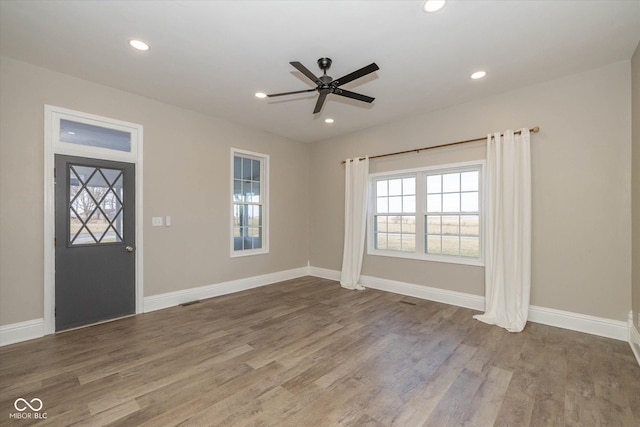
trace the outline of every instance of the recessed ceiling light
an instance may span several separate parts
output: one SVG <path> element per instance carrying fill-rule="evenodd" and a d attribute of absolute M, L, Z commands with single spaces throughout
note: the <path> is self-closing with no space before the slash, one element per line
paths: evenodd
<path fill-rule="evenodd" d="M 66 132 L 70 135 L 75 135 L 75 132 L 71 131 Z"/>
<path fill-rule="evenodd" d="M 325 121 L 325 123 L 330 124 L 334 123 L 334 119 L 332 118 L 326 118 Z"/>
<path fill-rule="evenodd" d="M 134 40 L 130 40 L 129 43 L 132 47 L 138 50 L 145 51 L 149 50 L 149 45 L 146 43 L 142 41 L 133 39 Z"/>
<path fill-rule="evenodd" d="M 487 73 L 484 71 L 477 71 L 470 75 L 470 78 L 475 80 L 476 79 L 480 79 L 486 76 Z"/>
<path fill-rule="evenodd" d="M 261 92 L 256 92 L 255 95 L 255 97 L 260 98 L 265 98 L 268 96 L 265 93 Z"/>
<path fill-rule="evenodd" d="M 443 8 L 445 4 L 445 0 L 426 0 L 423 6 L 423 10 L 428 13 L 432 13 L 438 11 Z"/>

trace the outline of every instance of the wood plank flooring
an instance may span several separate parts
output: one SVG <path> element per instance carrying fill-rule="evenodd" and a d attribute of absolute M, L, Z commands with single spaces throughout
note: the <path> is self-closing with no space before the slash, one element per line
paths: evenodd
<path fill-rule="evenodd" d="M 31 425 L 37 420 L 10 419 L 16 398 L 41 399 L 48 418 L 36 422 L 43 425 L 208 426 L 640 426 L 640 369 L 627 343 L 530 323 L 523 333 L 513 334 L 471 319 L 474 311 L 374 290 L 358 291 L 342 290 L 336 282 L 307 277 L 208 300 L 184 307 L 176 307 L 0 348 L 0 425 Z"/>

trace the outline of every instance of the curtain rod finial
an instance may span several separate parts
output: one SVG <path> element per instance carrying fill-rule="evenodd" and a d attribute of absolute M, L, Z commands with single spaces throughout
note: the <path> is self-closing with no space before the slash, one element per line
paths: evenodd
<path fill-rule="evenodd" d="M 539 132 L 540 128 L 537 126 L 534 127 L 530 130 L 534 133 L 535 133 Z"/>

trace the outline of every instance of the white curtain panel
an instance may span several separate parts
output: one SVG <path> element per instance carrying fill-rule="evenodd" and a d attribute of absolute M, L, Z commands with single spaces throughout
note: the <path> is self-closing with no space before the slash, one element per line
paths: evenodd
<path fill-rule="evenodd" d="M 487 202 L 486 217 L 486 234 L 484 247 L 486 302 L 485 313 L 474 317 L 483 322 L 500 326 L 511 332 L 521 332 L 524 328 L 528 317 L 531 277 L 531 183 L 530 134 L 528 129 L 522 129 L 520 135 L 515 135 L 513 131 L 507 130 L 502 138 L 500 133 L 488 135 L 487 146 L 486 181 Z"/>
<path fill-rule="evenodd" d="M 360 290 L 366 289 L 359 282 L 362 265 L 366 230 L 368 174 L 369 170 L 369 160 L 367 156 L 365 159 L 346 159 L 345 166 L 345 229 L 343 259 L 340 283 L 342 287 L 349 289 Z"/>

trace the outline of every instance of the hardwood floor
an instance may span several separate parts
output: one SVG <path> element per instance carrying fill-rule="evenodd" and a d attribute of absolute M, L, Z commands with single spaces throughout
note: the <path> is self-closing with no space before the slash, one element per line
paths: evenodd
<path fill-rule="evenodd" d="M 530 323 L 524 332 L 515 335 L 472 319 L 472 310 L 371 290 L 361 292 L 342 290 L 336 282 L 307 277 L 212 299 L 184 307 L 176 307 L 0 348 L 0 425 L 28 425 L 35 420 L 10 419 L 16 398 L 41 399 L 48 418 L 37 422 L 50 425 L 133 425 L 349 426 L 640 426 L 640 369 L 627 343 Z"/>

